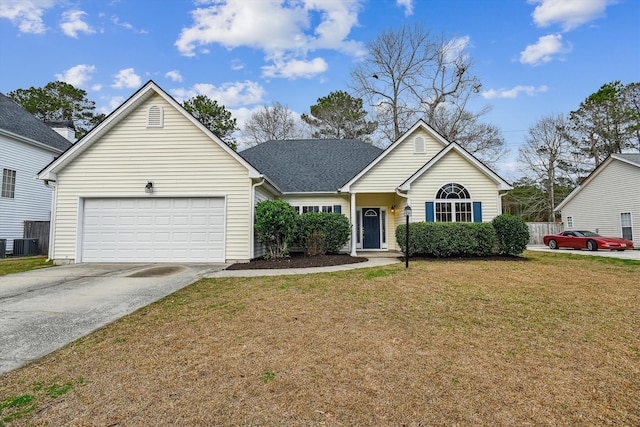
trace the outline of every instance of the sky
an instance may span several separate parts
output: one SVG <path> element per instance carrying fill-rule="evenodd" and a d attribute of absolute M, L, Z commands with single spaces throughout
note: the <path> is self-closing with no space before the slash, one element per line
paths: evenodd
<path fill-rule="evenodd" d="M 241 126 L 258 108 L 278 101 L 297 114 L 307 113 L 319 98 L 338 90 L 348 91 L 349 72 L 366 57 L 366 45 L 384 31 L 400 29 L 402 25 L 419 23 L 436 35 L 444 34 L 463 49 L 474 64 L 471 71 L 482 81 L 482 88 L 471 108 L 492 107 L 484 120 L 501 128 L 509 154 L 496 168 L 504 178 L 513 180 L 521 176 L 515 159 L 529 129 L 543 116 L 577 110 L 582 101 L 606 83 L 618 80 L 625 84 L 640 81 L 640 0 L 98 0 L 0 0 L 0 92 L 5 93 L 21 88 L 40 87 L 58 79 L 85 90 L 99 112 L 110 113 L 150 79 L 179 101 L 204 93 L 226 107 Z"/>

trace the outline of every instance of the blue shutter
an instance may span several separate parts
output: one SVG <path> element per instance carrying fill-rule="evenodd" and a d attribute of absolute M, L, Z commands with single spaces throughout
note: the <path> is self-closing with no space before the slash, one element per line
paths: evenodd
<path fill-rule="evenodd" d="M 333 212 L 336 213 L 341 213 L 341 205 L 334 205 L 333 208 Z"/>
<path fill-rule="evenodd" d="M 432 202 L 426 202 L 426 222 L 434 222 L 434 203 Z"/>
<path fill-rule="evenodd" d="M 482 209 L 481 202 L 473 202 L 473 212 L 474 222 L 482 222 Z"/>

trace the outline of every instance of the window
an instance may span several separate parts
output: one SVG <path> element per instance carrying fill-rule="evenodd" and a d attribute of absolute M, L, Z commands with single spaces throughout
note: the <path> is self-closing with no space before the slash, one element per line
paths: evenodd
<path fill-rule="evenodd" d="M 572 228 L 574 227 L 573 218 L 572 216 L 567 216 L 566 221 L 567 219 L 567 226 L 568 228 Z"/>
<path fill-rule="evenodd" d="M 6 198 L 15 198 L 15 196 L 16 170 L 4 169 L 3 168 L 1 197 Z"/>
<path fill-rule="evenodd" d="M 421 154 L 426 152 L 425 146 L 425 142 L 424 138 L 420 137 L 416 137 L 414 140 L 414 153 L 417 154 Z"/>
<path fill-rule="evenodd" d="M 621 221 L 622 237 L 628 240 L 633 240 L 632 226 L 632 222 L 631 213 L 629 212 L 624 212 L 626 213 L 621 213 Z"/>
<path fill-rule="evenodd" d="M 148 108 L 147 119 L 147 127 L 163 127 L 163 110 L 161 106 L 157 105 L 152 105 Z"/>
<path fill-rule="evenodd" d="M 440 222 L 473 222 L 473 209 L 470 195 L 466 188 L 459 184 L 455 183 L 449 183 L 444 186 L 437 192 L 435 206 L 435 221 Z"/>

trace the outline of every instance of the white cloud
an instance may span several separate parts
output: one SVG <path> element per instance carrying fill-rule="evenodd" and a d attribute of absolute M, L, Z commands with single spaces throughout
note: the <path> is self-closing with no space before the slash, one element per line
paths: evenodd
<path fill-rule="evenodd" d="M 502 88 L 497 90 L 493 89 L 488 90 L 482 92 L 482 96 L 486 99 L 502 98 L 513 99 L 517 98 L 519 94 L 523 93 L 528 96 L 534 96 L 540 93 L 548 92 L 548 88 L 545 84 L 537 87 L 529 85 L 525 86 L 521 84 L 510 89 L 506 89 Z"/>
<path fill-rule="evenodd" d="M 233 59 L 231 63 L 231 69 L 235 71 L 237 71 L 243 69 L 245 66 L 242 60 L 235 58 L 237 59 Z"/>
<path fill-rule="evenodd" d="M 413 0 L 396 0 L 396 2 L 400 7 L 404 7 L 405 9 L 405 16 L 409 16 L 413 15 Z"/>
<path fill-rule="evenodd" d="M 99 91 L 102 89 L 102 84 L 96 84 L 91 86 L 91 90 L 94 91 L 98 92 Z"/>
<path fill-rule="evenodd" d="M 564 31 L 569 31 L 604 15 L 607 6 L 616 2 L 616 0 L 529 0 L 529 4 L 537 4 L 532 15 L 537 26 L 542 27 L 547 27 L 553 24 L 560 24 Z"/>
<path fill-rule="evenodd" d="M 119 71 L 117 75 L 115 75 L 115 79 L 112 87 L 120 89 L 123 88 L 138 88 L 142 82 L 140 76 L 138 76 L 133 68 L 127 68 Z"/>
<path fill-rule="evenodd" d="M 55 0 L 2 0 L 0 3 L 0 18 L 6 18 L 12 21 L 13 24 L 18 26 L 20 32 L 25 33 L 29 33 L 40 34 L 46 32 L 46 27 L 42 18 L 44 12 L 55 5 Z"/>
<path fill-rule="evenodd" d="M 62 81 L 77 87 L 82 86 L 93 77 L 90 75 L 96 71 L 96 67 L 92 65 L 80 64 L 67 70 L 61 74 L 55 74 L 55 77 L 60 81 Z"/>
<path fill-rule="evenodd" d="M 294 59 L 290 60 L 275 60 L 273 65 L 262 66 L 263 74 L 266 77 L 276 77 L 292 79 L 303 77 L 310 77 L 324 72 L 328 69 L 328 65 L 324 59 L 320 58 L 315 58 L 311 60 L 298 60 Z"/>
<path fill-rule="evenodd" d="M 247 105 L 251 105 L 262 102 L 265 92 L 264 88 L 259 84 L 248 80 L 243 82 L 235 82 L 225 83 L 219 86 L 205 83 L 195 84 L 192 88 L 188 89 L 178 88 L 170 91 L 178 100 L 183 100 L 191 98 L 198 95 L 205 95 L 211 99 L 216 101 L 227 108 L 237 107 Z"/>
<path fill-rule="evenodd" d="M 555 35 L 549 35 L 540 37 L 537 43 L 526 47 L 520 54 L 520 62 L 524 64 L 537 65 L 551 61 L 554 55 L 571 52 L 571 47 L 569 44 L 563 45 L 562 39 L 562 35 L 557 34 Z"/>
<path fill-rule="evenodd" d="M 116 25 L 132 31 L 139 34 L 147 34 L 148 32 L 147 30 L 135 28 L 131 23 L 125 21 L 123 22 L 116 16 L 112 16 L 111 21 Z"/>
<path fill-rule="evenodd" d="M 177 82 L 182 82 L 183 78 L 179 71 L 177 70 L 173 70 L 166 73 L 165 76 L 166 77 L 170 78 L 172 81 Z"/>
<path fill-rule="evenodd" d="M 348 35 L 353 27 L 358 25 L 358 14 L 363 0 L 300 0 L 285 2 L 278 0 L 265 0 L 249 2 L 245 0 L 218 0 L 214 2 L 199 1 L 199 4 L 207 3 L 208 7 L 198 8 L 191 12 L 193 25 L 183 29 L 175 45 L 182 55 L 191 56 L 208 51 L 207 45 L 218 44 L 230 49 L 242 46 L 247 46 L 263 50 L 267 59 L 286 56 L 304 62 L 316 62 L 306 60 L 307 52 L 319 49 L 328 49 L 340 51 L 355 56 L 362 56 L 365 51 L 362 43 L 348 39 Z M 270 68 L 278 69 L 281 64 L 275 63 Z"/>
<path fill-rule="evenodd" d="M 96 32 L 85 22 L 81 19 L 86 15 L 86 12 L 79 10 L 70 10 L 65 12 L 64 12 L 62 16 L 64 21 L 60 26 L 63 31 L 66 35 L 74 38 L 78 38 L 78 33 L 81 32 L 88 34 L 92 34 Z"/>
<path fill-rule="evenodd" d="M 470 43 L 470 36 L 465 36 L 461 37 L 456 37 L 450 40 L 445 46 L 445 52 L 444 59 L 449 62 L 453 62 L 456 59 L 460 57 L 466 58 L 465 52 Z"/>

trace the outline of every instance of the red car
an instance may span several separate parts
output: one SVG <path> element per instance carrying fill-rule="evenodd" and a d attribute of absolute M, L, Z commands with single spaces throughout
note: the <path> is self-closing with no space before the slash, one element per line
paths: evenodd
<path fill-rule="evenodd" d="M 544 244 L 549 246 L 552 249 L 557 249 L 561 247 L 577 249 L 581 249 L 585 248 L 591 251 L 597 251 L 598 249 L 623 251 L 627 249 L 633 249 L 633 242 L 627 239 L 610 237 L 604 237 L 590 231 L 579 230 L 569 230 L 553 235 L 547 235 L 543 237 Z"/>

